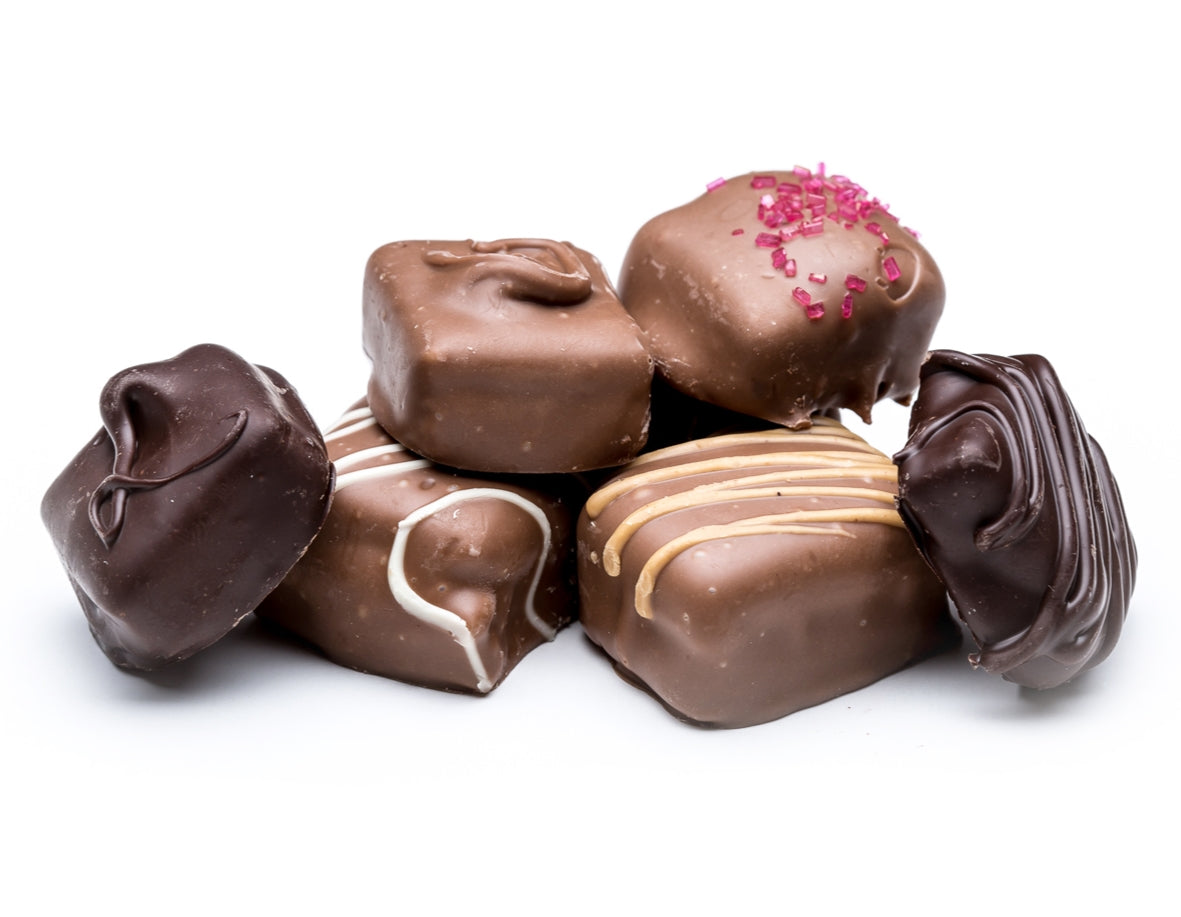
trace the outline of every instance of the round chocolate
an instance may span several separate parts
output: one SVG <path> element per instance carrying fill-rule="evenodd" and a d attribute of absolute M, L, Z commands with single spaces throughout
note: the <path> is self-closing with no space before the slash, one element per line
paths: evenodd
<path fill-rule="evenodd" d="M 915 237 L 882 204 L 846 178 L 801 170 L 747 174 L 715 185 L 700 198 L 651 220 L 635 235 L 619 276 L 620 299 L 645 331 L 660 374 L 681 392 L 722 407 L 793 427 L 806 427 L 814 413 L 847 406 L 868 422 L 873 404 L 885 398 L 907 400 L 917 386 L 919 368 L 944 305 L 944 283 L 935 262 Z"/>

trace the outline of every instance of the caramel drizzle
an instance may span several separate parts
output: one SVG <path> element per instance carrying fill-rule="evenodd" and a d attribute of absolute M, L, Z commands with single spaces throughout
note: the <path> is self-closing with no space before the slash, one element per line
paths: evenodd
<path fill-rule="evenodd" d="M 117 450 L 112 473 L 101 481 L 89 498 L 88 515 L 90 524 L 108 549 L 112 547 L 118 538 L 124 523 L 127 495 L 132 492 L 155 489 L 196 471 L 216 461 L 236 443 L 246 428 L 248 410 L 244 408 L 222 418 L 234 422 L 232 428 L 209 453 L 172 473 L 153 478 L 132 476 L 130 467 L 137 457 L 138 445 L 130 414 L 125 411 L 116 430 L 112 435 Z M 111 505 L 108 522 L 101 519 L 102 508 L 109 499 Z"/>
<path fill-rule="evenodd" d="M 607 539 L 603 552 L 603 566 L 609 576 L 620 576 L 622 551 L 635 533 L 646 523 L 682 509 L 743 500 L 816 497 L 857 499 L 884 505 L 803 509 L 696 527 L 667 542 L 646 560 L 636 580 L 633 607 L 641 617 L 652 618 L 652 597 L 660 572 L 681 553 L 703 542 L 752 535 L 820 535 L 854 537 L 841 523 L 875 523 L 901 528 L 905 526 L 893 504 L 898 471 L 888 458 L 842 427 L 836 426 L 822 435 L 801 431 L 769 431 L 722 436 L 674 446 L 642 457 L 648 464 L 655 458 L 683 457 L 720 446 L 785 443 L 808 445 L 837 443 L 856 447 L 853 451 L 810 451 L 763 453 L 747 456 L 723 455 L 642 472 L 614 481 L 596 493 L 586 507 L 592 520 L 614 500 L 638 488 L 700 474 L 737 471 L 743 468 L 806 466 L 716 481 L 652 500 L 628 514 Z M 817 483 L 837 477 L 882 482 L 888 489 Z"/>
<path fill-rule="evenodd" d="M 422 255 L 426 264 L 437 267 L 470 266 L 469 281 L 474 284 L 488 278 L 500 279 L 507 294 L 514 298 L 561 304 L 579 303 L 591 296 L 592 284 L 589 273 L 574 250 L 567 244 L 545 239 L 504 239 L 491 242 L 471 242 L 472 254 L 460 255 L 444 250 L 429 250 Z M 557 270 L 522 252 L 531 249 L 546 252 L 557 266 Z"/>
<path fill-rule="evenodd" d="M 1034 355 L 1017 358 L 934 351 L 922 369 L 922 379 L 941 371 L 958 372 L 993 387 L 1005 400 L 1000 406 L 983 399 L 969 400 L 945 416 L 928 419 L 896 458 L 900 464 L 926 445 L 932 436 L 967 414 L 981 413 L 990 417 L 1016 467 L 1010 501 L 998 517 L 981 525 L 973 535 L 982 553 L 1014 545 L 1030 535 L 1050 501 L 1057 512 L 1058 533 L 1056 567 L 1031 623 L 1022 631 L 969 657 L 973 665 L 994 673 L 1005 673 L 1041 655 L 1077 669 L 1115 642 L 1122 627 L 1122 614 L 1107 614 L 1114 601 L 1125 609 L 1134 577 L 1135 546 L 1124 526 L 1122 502 L 1103 460 L 1098 459 L 1079 418 L 1047 360 Z"/>

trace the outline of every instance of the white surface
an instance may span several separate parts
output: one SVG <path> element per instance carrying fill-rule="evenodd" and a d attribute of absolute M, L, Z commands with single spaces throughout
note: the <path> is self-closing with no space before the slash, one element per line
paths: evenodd
<path fill-rule="evenodd" d="M 1175 560 L 1177 225 L 1173 142 L 1178 72 L 1161 6 L 1132 0 L 1116 5 L 986 4 L 760 4 L 583 6 L 489 4 L 396 14 L 381 4 L 337 4 L 313 13 L 296 4 L 24 4 L 0 23 L 0 299 L 5 305 L 4 618 L 2 810 L 11 849 L 0 863 L 0 899 L 7 913 L 78 912 L 87 901 L 169 913 L 353 913 L 365 908 L 413 913 L 612 912 L 840 913 L 901 903 L 923 912 L 1070 910 L 1142 913 L 1172 883 L 1178 798 Z M 861 182 L 920 232 L 947 277 L 949 304 L 934 344 L 978 352 L 1041 352 L 1050 357 L 1120 478 L 1143 561 L 1125 636 L 1110 661 L 1067 688 L 1037 696 L 972 671 L 956 653 L 776 723 L 730 733 L 692 730 L 618 679 L 575 627 L 532 655 L 486 700 L 449 696 L 347 671 L 247 626 L 187 666 L 148 680 L 119 673 L 96 649 L 36 512 L 42 491 L 98 426 L 97 392 L 114 371 L 211 339 L 286 374 L 324 425 L 361 393 L 368 370 L 360 345 L 360 272 L 370 250 L 392 239 L 549 235 L 594 251 L 614 275 L 632 234 L 646 218 L 695 196 L 714 177 L 822 161 Z M 886 452 L 903 444 L 906 410 L 884 404 L 867 436 Z"/>

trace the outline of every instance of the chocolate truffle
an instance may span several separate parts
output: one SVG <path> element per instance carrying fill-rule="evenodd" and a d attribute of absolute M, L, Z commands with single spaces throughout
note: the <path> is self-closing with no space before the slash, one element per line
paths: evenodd
<path fill-rule="evenodd" d="M 800 169 L 793 172 L 753 173 L 712 185 L 700 198 L 648 221 L 633 239 L 620 272 L 619 289 L 624 305 L 646 332 L 660 374 L 681 392 L 728 409 L 797 428 L 806 426 L 814 413 L 847 406 L 868 423 L 873 403 L 885 398 L 907 401 L 918 384 L 918 371 L 944 304 L 944 282 L 931 256 L 882 204 L 846 178 Z"/>
<path fill-rule="evenodd" d="M 101 394 L 100 410 L 104 426 L 52 484 L 42 500 L 42 516 L 100 647 L 116 665 L 146 671 L 184 658 L 212 644 L 243 619 L 286 574 L 318 532 L 330 505 L 333 474 L 320 433 L 291 385 L 275 371 L 250 364 L 224 347 L 207 344 L 188 349 L 173 359 L 129 368 L 110 379 Z"/>
<path fill-rule="evenodd" d="M 576 609 L 573 581 L 573 521 L 583 495 L 566 476 L 503 479 L 456 474 L 410 452 L 384 433 L 364 400 L 355 404 L 325 436 L 337 472 L 335 502 L 321 534 L 297 566 L 258 610 L 258 614 L 295 632 L 338 663 L 363 671 L 435 688 L 481 694 L 491 691 L 526 654 L 547 640 L 572 619 Z"/>
<path fill-rule="evenodd" d="M 436 462 L 479 472 L 570 472 L 622 464 L 640 452 L 647 435 L 652 362 L 636 323 L 627 315 L 595 257 L 566 243 L 531 239 L 507 239 L 489 243 L 406 241 L 380 247 L 369 259 L 364 286 L 364 347 L 374 364 L 367 396 L 380 424 L 405 446 Z"/>
<path fill-rule="evenodd" d="M 899 508 L 918 546 L 945 584 L 959 614 L 980 646 L 972 664 L 1023 686 L 1042 689 L 1058 686 L 1107 657 L 1120 635 L 1134 583 L 1137 555 L 1116 483 L 1100 446 L 1089 436 L 1047 359 L 1036 355 L 1010 357 L 973 355 L 944 350 L 933 352 L 923 368 L 921 386 L 911 416 L 909 442 L 895 457 L 899 470 Z"/>
<path fill-rule="evenodd" d="M 943 588 L 915 549 L 894 506 L 896 470 L 887 458 L 833 420 L 819 418 L 807 431 L 777 429 L 712 437 L 644 454 L 591 496 L 578 523 L 580 618 L 587 634 L 606 651 L 622 674 L 649 690 L 677 716 L 705 726 L 739 727 L 768 721 L 862 687 L 958 640 Z"/>

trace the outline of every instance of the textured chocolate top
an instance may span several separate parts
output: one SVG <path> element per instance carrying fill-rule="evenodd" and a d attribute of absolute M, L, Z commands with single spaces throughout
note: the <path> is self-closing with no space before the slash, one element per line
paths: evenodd
<path fill-rule="evenodd" d="M 116 665 L 148 670 L 185 657 L 216 641 L 248 614 L 290 569 L 318 531 L 329 506 L 333 474 L 320 433 L 290 384 L 274 371 L 253 365 L 223 347 L 207 344 L 191 348 L 173 359 L 126 369 L 108 381 L 99 400 L 104 427 L 50 486 L 41 505 L 43 518 L 100 646 Z"/>
<path fill-rule="evenodd" d="M 653 363 L 637 325 L 624 310 L 595 257 L 567 243 L 541 239 L 507 239 L 494 242 L 448 241 L 407 241 L 392 243 L 375 251 L 367 264 L 364 292 L 364 346 L 373 363 L 368 400 L 381 425 L 407 447 L 436 462 L 478 472 L 572 472 L 621 464 L 634 457 L 646 442 Z"/>
<path fill-rule="evenodd" d="M 747 174 L 722 183 L 692 202 L 654 218 L 634 237 L 618 279 L 622 301 L 646 332 L 660 373 L 685 394 L 729 409 L 795 427 L 806 426 L 812 413 L 847 406 L 868 422 L 873 403 L 886 397 L 907 400 L 918 384 L 918 370 L 944 303 L 944 282 L 930 254 L 880 203 L 847 179 L 804 171 Z"/>
<path fill-rule="evenodd" d="M 1007 357 L 935 351 L 923 368 L 920 392 L 912 412 L 909 443 L 895 456 L 900 478 L 900 509 L 918 546 L 947 586 L 960 615 L 981 647 L 972 663 L 1022 685 L 1041 689 L 1058 685 L 1108 656 L 1119 637 L 1134 583 L 1137 556 L 1116 483 L 1101 448 L 1087 433 L 1050 364 L 1041 355 Z"/>

